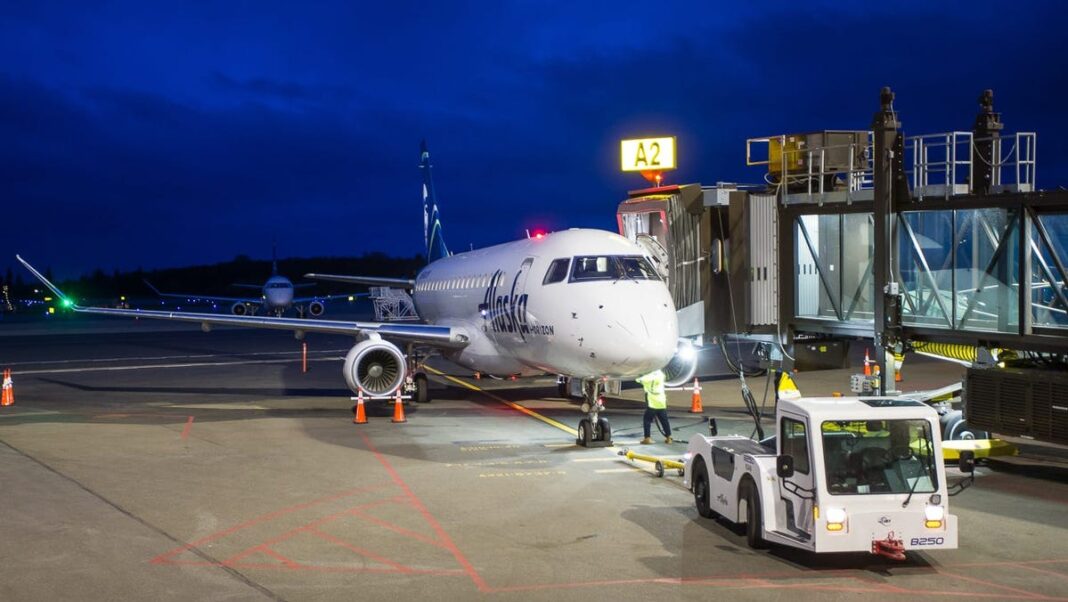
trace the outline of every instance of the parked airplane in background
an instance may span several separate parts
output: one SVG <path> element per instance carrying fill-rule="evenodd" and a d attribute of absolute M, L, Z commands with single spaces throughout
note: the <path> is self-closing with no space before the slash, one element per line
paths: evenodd
<path fill-rule="evenodd" d="M 688 379 L 696 356 L 679 344 L 676 311 L 668 289 L 639 246 L 616 234 L 599 230 L 573 229 L 451 255 L 443 243 L 430 170 L 430 159 L 424 143 L 422 151 L 424 222 L 429 264 L 413 279 L 389 279 L 352 276 L 320 276 L 325 279 L 364 284 L 399 286 L 411 290 L 416 309 L 426 324 L 318 320 L 84 307 L 74 307 L 75 312 L 196 322 L 206 330 L 215 324 L 291 330 L 353 335 L 358 341 L 346 356 L 342 371 L 350 390 L 374 396 L 390 396 L 400 389 L 412 392 L 417 401 L 429 401 L 426 376 L 420 368 L 431 351 L 477 372 L 505 375 L 557 374 L 581 385 L 587 416 L 579 422 L 579 444 L 610 443 L 611 425 L 599 414 L 603 409 L 600 398 L 608 380 L 631 379 L 671 364 L 684 366 L 680 380 Z M 19 261 L 60 298 L 67 297 L 19 256 Z"/>
<path fill-rule="evenodd" d="M 287 277 L 278 274 L 276 251 L 272 250 L 272 274 L 263 285 L 249 284 L 233 284 L 233 287 L 258 290 L 262 294 L 258 297 L 238 297 L 214 296 L 190 293 L 163 293 L 148 281 L 144 281 L 147 286 L 160 297 L 185 299 L 191 301 L 203 301 L 231 303 L 231 313 L 237 316 L 254 315 L 261 306 L 265 313 L 281 317 L 290 307 L 295 307 L 301 319 L 307 314 L 312 317 L 321 317 L 325 312 L 325 301 L 337 298 L 346 298 L 350 295 L 342 295 L 295 297 L 294 293 L 296 289 L 311 287 L 316 283 L 293 284 Z"/>

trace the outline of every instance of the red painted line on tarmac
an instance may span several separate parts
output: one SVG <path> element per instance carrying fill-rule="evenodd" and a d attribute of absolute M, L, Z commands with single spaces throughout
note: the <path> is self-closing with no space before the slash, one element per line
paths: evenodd
<path fill-rule="evenodd" d="M 408 573 L 412 572 L 412 568 L 390 559 L 354 545 L 341 539 L 313 528 L 309 528 L 308 532 L 315 536 L 345 548 L 355 553 L 370 559 L 380 564 L 384 564 L 392 567 L 399 572 Z"/>
<path fill-rule="evenodd" d="M 269 548 L 265 548 L 259 551 L 265 554 L 273 557 L 281 561 L 284 565 L 296 568 L 297 567 L 304 566 L 294 561 Z"/>
<path fill-rule="evenodd" d="M 366 520 L 382 527 L 393 531 L 405 536 L 422 542 L 431 545 L 447 549 L 447 545 L 438 540 L 393 524 L 379 518 L 365 514 L 359 510 L 353 509 L 349 509 L 353 515 Z"/>
<path fill-rule="evenodd" d="M 347 497 L 388 487 L 390 483 L 383 483 L 375 485 L 352 489 L 261 515 L 224 530 L 216 532 L 204 537 L 178 547 L 157 556 L 149 561 L 154 564 L 159 564 L 171 562 L 178 563 L 170 558 L 181 553 L 201 546 L 251 526 L 275 519 L 288 514 Z"/>
<path fill-rule="evenodd" d="M 978 584 L 1003 590 L 1007 592 L 1011 592 L 1028 599 L 1047 600 L 1063 600 L 1063 598 L 1055 598 L 1034 592 L 1029 591 L 998 584 L 994 582 L 964 575 L 938 570 L 938 575 L 956 578 L 965 581 L 973 582 Z"/>
<path fill-rule="evenodd" d="M 471 563 L 455 544 L 440 524 L 403 480 L 385 457 L 377 449 L 366 434 L 361 431 L 360 436 L 363 440 L 368 450 L 372 452 L 378 461 L 389 474 L 393 480 L 406 494 L 415 508 L 422 514 L 424 518 L 436 533 L 438 538 L 451 553 L 480 591 L 487 592 L 494 591 L 487 584 Z"/>
<path fill-rule="evenodd" d="M 397 570 L 388 568 L 342 567 L 333 566 L 299 565 L 292 566 L 267 563 L 237 563 L 230 568 L 253 569 L 289 570 L 334 573 L 349 573 L 398 574 Z M 407 574 L 414 575 L 449 576 L 465 576 L 465 572 L 461 569 L 413 569 Z M 218 567 L 218 563 L 174 563 L 190 566 Z"/>
<path fill-rule="evenodd" d="M 183 429 L 181 433 L 181 439 L 185 441 L 188 437 L 194 420 L 194 416 L 190 415 L 187 420 Z"/>
<path fill-rule="evenodd" d="M 326 523 L 331 522 L 348 514 L 351 509 L 347 509 L 318 519 L 309 523 L 300 526 L 248 548 L 222 561 L 221 564 L 225 566 L 232 566 L 243 558 L 285 541 L 301 533 L 306 532 Z M 390 503 L 401 496 L 382 500 L 378 500 L 357 506 L 356 508 L 370 508 Z"/>
<path fill-rule="evenodd" d="M 1033 571 L 1056 576 L 1063 578 L 1068 579 L 1068 573 L 1066 573 L 1044 569 L 1039 568 L 1025 563 L 1011 563 L 1011 566 L 1028 569 Z"/>

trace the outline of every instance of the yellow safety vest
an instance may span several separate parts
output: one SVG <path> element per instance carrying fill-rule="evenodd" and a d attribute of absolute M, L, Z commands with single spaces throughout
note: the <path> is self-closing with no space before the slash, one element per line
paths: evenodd
<path fill-rule="evenodd" d="M 637 379 L 638 383 L 642 384 L 645 392 L 648 406 L 653 409 L 666 409 L 667 405 L 667 400 L 664 381 L 665 377 L 664 373 L 660 370 L 655 371 Z"/>

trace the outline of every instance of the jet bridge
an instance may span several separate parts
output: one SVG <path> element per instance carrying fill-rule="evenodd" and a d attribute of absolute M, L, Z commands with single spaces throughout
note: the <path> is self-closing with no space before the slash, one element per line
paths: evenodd
<path fill-rule="evenodd" d="M 871 338 L 883 375 L 881 393 L 893 392 L 893 352 L 910 350 L 917 343 L 952 343 L 987 350 L 1011 350 L 1008 370 L 974 365 L 967 379 L 984 389 L 982 413 L 969 416 L 978 427 L 1068 444 L 1068 393 L 1054 375 L 1068 368 L 1068 191 L 1038 189 L 1035 132 L 1005 133 L 1000 114 L 994 111 L 992 91 L 983 92 L 972 130 L 907 136 L 893 106 L 894 93 L 884 88 L 870 130 L 834 130 L 753 138 L 746 142 L 746 164 L 763 168 L 765 184 L 749 187 L 730 185 L 660 188 L 634 192 L 619 208 L 621 233 L 634 238 L 638 231 L 627 214 L 640 207 L 655 207 L 654 199 L 676 196 L 687 212 L 677 225 L 670 207 L 660 214 L 660 241 L 672 262 L 665 268 L 670 277 L 686 283 L 675 300 L 684 311 L 699 301 L 703 320 L 687 325 L 707 337 L 728 335 L 778 343 L 789 368 L 795 343 L 811 338 L 832 339 Z M 1031 381 L 1026 389 L 1012 385 Z"/>

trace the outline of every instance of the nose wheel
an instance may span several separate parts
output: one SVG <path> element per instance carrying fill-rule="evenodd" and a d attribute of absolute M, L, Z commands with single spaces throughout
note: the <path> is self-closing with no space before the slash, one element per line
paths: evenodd
<path fill-rule="evenodd" d="M 576 445 L 589 448 L 598 447 L 607 447 L 612 445 L 611 426 L 607 419 L 600 417 L 600 413 L 605 410 L 601 396 L 602 389 L 600 380 L 592 380 L 583 382 L 583 391 L 585 400 L 581 408 L 586 413 L 586 417 L 580 420 L 577 431 Z"/>

